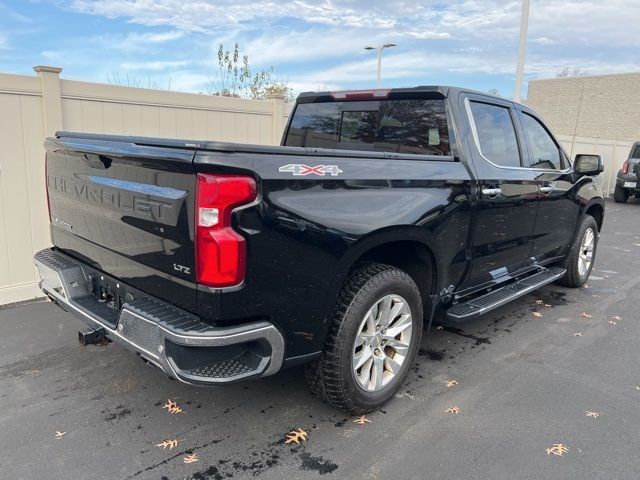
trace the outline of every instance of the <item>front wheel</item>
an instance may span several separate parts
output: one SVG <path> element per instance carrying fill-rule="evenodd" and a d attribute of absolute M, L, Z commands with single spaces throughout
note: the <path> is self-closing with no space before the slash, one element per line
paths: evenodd
<path fill-rule="evenodd" d="M 319 359 L 306 366 L 306 376 L 312 391 L 328 403 L 354 414 L 361 414 L 380 407 L 396 393 L 405 379 L 414 360 L 421 339 L 423 323 L 422 301 L 416 284 L 408 274 L 394 267 L 387 265 L 372 263 L 357 267 L 348 277 L 339 296 L 325 348 Z"/>
<path fill-rule="evenodd" d="M 594 218 L 589 215 L 585 215 L 580 226 L 577 236 L 564 262 L 567 272 L 565 276 L 557 282 L 561 284 L 570 287 L 582 287 L 587 281 L 592 270 L 596 252 L 598 239 L 598 227 Z"/>

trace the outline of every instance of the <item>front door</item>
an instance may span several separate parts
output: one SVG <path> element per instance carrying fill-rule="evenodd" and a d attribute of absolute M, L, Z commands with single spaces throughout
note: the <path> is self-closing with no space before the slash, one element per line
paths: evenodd
<path fill-rule="evenodd" d="M 547 262 L 560 257 L 566 253 L 566 248 L 576 231 L 580 205 L 573 190 L 574 182 L 568 160 L 562 149 L 540 120 L 529 109 L 519 108 L 518 114 L 526 148 L 529 168 L 534 171 L 539 190 L 538 212 L 534 228 L 533 256 L 536 262 Z"/>
<path fill-rule="evenodd" d="M 506 279 L 511 275 L 531 263 L 534 227 L 538 202 L 538 187 L 535 172 L 527 168 L 525 162 L 525 148 L 520 139 L 520 129 L 513 103 L 477 95 L 467 97 L 464 101 L 473 132 L 473 144 L 470 149 L 474 157 L 474 165 L 478 179 L 478 201 L 474 217 L 475 223 L 471 255 L 471 267 L 467 281 L 463 288 L 474 288 Z"/>

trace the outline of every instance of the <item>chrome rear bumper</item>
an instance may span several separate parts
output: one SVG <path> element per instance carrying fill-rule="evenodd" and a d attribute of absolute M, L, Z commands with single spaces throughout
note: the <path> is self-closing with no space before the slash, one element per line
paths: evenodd
<path fill-rule="evenodd" d="M 94 329 L 103 331 L 108 338 L 135 352 L 171 377 L 187 383 L 205 385 L 230 383 L 250 378 L 270 375 L 276 373 L 282 365 L 284 354 L 284 339 L 275 326 L 267 322 L 258 322 L 239 326 L 219 328 L 206 324 L 190 313 L 129 287 L 128 292 L 135 291 L 118 312 L 92 294 L 92 282 L 96 275 L 104 282 L 122 283 L 67 255 L 52 249 L 45 249 L 35 254 L 34 261 L 40 273 L 40 288 L 55 302 Z"/>

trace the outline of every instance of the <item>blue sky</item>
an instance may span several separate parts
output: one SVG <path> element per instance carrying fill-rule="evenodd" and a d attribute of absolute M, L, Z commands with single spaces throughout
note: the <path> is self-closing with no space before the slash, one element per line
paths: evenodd
<path fill-rule="evenodd" d="M 497 89 L 504 97 L 512 96 L 521 5 L 519 1 L 491 1 L 329 0 L 323 1 L 231 0 L 0 0 L 0 72 L 31 74 L 33 65 L 44 64 L 63 67 L 63 78 L 107 83 L 109 77 L 137 79 L 142 85 L 191 92 L 203 92 L 216 71 L 218 44 L 230 47 L 237 41 L 255 69 L 272 66 L 280 79 L 285 80 L 296 90 L 367 88 L 375 85 L 376 55 L 363 50 L 364 45 L 394 42 L 400 46 L 385 51 L 382 70 L 383 86 L 393 87 L 432 84 L 451 84 L 484 90 Z M 578 1 L 532 0 L 527 52 L 526 79 L 552 77 L 564 67 L 580 68 L 588 74 L 619 73 L 640 70 L 638 22 L 640 18 L 640 0 L 584 0 Z"/>

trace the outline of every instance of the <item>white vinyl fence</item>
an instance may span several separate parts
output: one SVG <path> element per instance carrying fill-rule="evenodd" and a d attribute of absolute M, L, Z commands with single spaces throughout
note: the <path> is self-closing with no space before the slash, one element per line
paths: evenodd
<path fill-rule="evenodd" d="M 60 68 L 36 67 L 37 76 L 0 75 L 0 306 L 41 296 L 32 257 L 35 252 L 50 245 L 45 182 L 43 140 L 58 130 L 238 142 L 260 144 L 278 144 L 290 109 L 280 96 L 263 101 L 133 88 L 59 79 Z"/>

